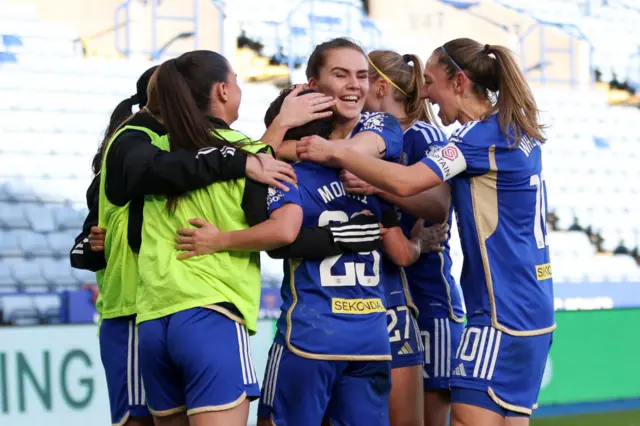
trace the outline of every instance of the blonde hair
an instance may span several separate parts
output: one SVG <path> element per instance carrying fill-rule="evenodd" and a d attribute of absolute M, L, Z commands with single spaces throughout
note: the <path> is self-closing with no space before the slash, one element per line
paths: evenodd
<path fill-rule="evenodd" d="M 372 83 L 380 78 L 386 79 L 394 88 L 394 99 L 404 105 L 409 121 L 412 122 L 419 120 L 431 123 L 434 122 L 432 113 L 427 103 L 420 98 L 420 91 L 424 83 L 423 66 L 420 60 L 416 55 L 410 54 L 401 55 L 397 52 L 386 50 L 376 50 L 368 54 L 370 63 L 369 72 L 369 79 Z"/>
<path fill-rule="evenodd" d="M 508 48 L 498 45 L 482 45 L 474 40 L 466 38 L 460 38 L 448 42 L 433 52 L 438 59 L 438 63 L 444 66 L 447 76 L 451 79 L 459 72 L 463 72 L 472 82 L 472 91 L 479 97 L 489 100 L 492 92 L 497 94 L 497 99 L 490 112 L 486 117 L 497 112 L 501 131 L 509 139 L 515 140 L 515 145 L 519 144 L 524 134 L 543 143 L 547 140 L 543 133 L 544 127 L 538 120 L 538 108 L 532 92 L 513 54 Z"/>

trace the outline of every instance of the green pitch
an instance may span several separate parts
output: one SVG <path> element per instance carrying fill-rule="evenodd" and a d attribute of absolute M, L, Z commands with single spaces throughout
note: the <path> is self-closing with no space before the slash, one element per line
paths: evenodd
<path fill-rule="evenodd" d="M 537 419 L 531 419 L 531 426 L 640 426 L 640 409 L 633 411 L 626 411 L 598 414 L 591 414 L 571 416 Z"/>

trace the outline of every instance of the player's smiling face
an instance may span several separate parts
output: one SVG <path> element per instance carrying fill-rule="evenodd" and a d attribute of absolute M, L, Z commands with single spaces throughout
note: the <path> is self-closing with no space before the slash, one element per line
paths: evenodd
<path fill-rule="evenodd" d="M 347 48 L 336 48 L 328 50 L 325 54 L 324 63 L 320 70 L 318 79 L 310 78 L 309 83 L 310 87 L 336 99 L 338 103 L 333 107 L 334 117 L 345 120 L 357 119 L 362 111 L 369 90 L 368 69 L 368 62 L 364 55 L 355 49 Z"/>
<path fill-rule="evenodd" d="M 421 91 L 421 97 L 438 106 L 438 115 L 444 125 L 447 126 L 457 121 L 460 97 L 455 89 L 453 80 L 449 79 L 443 66 L 439 64 L 437 55 L 432 55 L 427 62 L 424 73 L 425 83 Z"/>

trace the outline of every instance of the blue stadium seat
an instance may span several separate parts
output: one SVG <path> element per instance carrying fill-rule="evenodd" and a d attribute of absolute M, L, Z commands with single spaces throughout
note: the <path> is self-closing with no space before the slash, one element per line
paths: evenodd
<path fill-rule="evenodd" d="M 94 272 L 88 271 L 86 270 L 72 269 L 72 273 L 75 278 L 76 278 L 80 285 L 87 284 L 95 284 L 96 282 L 96 277 Z"/>
<path fill-rule="evenodd" d="M 27 261 L 23 259 L 16 259 L 11 262 L 10 268 L 11 266 L 12 275 L 19 285 L 23 286 L 26 291 L 49 291 L 47 280 L 44 277 L 38 264 L 36 261 Z"/>
<path fill-rule="evenodd" d="M 12 274 L 10 264 L 12 262 L 5 260 L 0 260 L 0 289 L 5 290 L 13 290 L 17 283 Z"/>
<path fill-rule="evenodd" d="M 35 202 L 39 200 L 38 196 L 34 190 L 31 185 L 28 184 L 21 180 L 11 180 L 5 184 L 6 195 L 9 201 L 26 202 Z"/>
<path fill-rule="evenodd" d="M 30 227 L 26 217 L 25 217 L 22 205 L 14 203 L 0 203 L 0 227 L 12 229 L 27 229 Z"/>
<path fill-rule="evenodd" d="M 23 231 L 15 231 L 18 235 L 18 243 L 21 250 L 24 253 L 28 256 L 44 256 L 51 255 L 51 251 L 46 238 L 43 234 L 31 231 L 25 230 Z"/>
<path fill-rule="evenodd" d="M 23 252 L 19 244 L 19 231 L 4 231 L 0 230 L 0 257 L 5 256 L 19 256 L 23 254 Z"/>
<path fill-rule="evenodd" d="M 47 206 L 34 204 L 25 204 L 25 214 L 32 230 L 38 232 L 52 232 L 56 230 L 56 226 L 53 215 L 52 208 Z"/>
<path fill-rule="evenodd" d="M 64 287 L 75 286 L 78 284 L 78 280 L 73 276 L 71 267 L 68 260 L 39 259 L 38 261 L 44 277 L 52 286 L 59 287 Z"/>
<path fill-rule="evenodd" d="M 2 35 L 2 40 L 4 45 L 7 47 L 21 46 L 23 45 L 21 37 L 14 35 Z"/>
<path fill-rule="evenodd" d="M 61 206 L 54 211 L 55 222 L 59 230 L 77 230 L 81 229 L 86 215 L 86 213 L 75 209 L 69 206 Z"/>
<path fill-rule="evenodd" d="M 0 52 L 0 63 L 17 63 L 17 57 L 14 53 L 6 52 Z"/>
<path fill-rule="evenodd" d="M 76 232 L 55 232 L 49 234 L 46 236 L 50 249 L 55 256 L 64 256 L 68 255 L 73 245 L 76 236 Z"/>
<path fill-rule="evenodd" d="M 10 201 L 9 194 L 7 188 L 7 183 L 3 182 L 0 182 L 0 202 L 3 202 Z"/>

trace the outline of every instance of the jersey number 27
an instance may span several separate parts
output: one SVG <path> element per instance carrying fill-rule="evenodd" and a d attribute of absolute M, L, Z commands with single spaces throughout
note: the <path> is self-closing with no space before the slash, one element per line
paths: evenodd
<path fill-rule="evenodd" d="M 378 285 L 380 281 L 380 263 L 381 257 L 379 252 L 373 251 L 374 252 L 358 253 L 361 255 L 373 255 L 373 275 L 365 275 L 366 263 L 362 262 L 344 262 L 345 274 L 332 274 L 331 270 L 338 262 L 343 255 L 332 256 L 327 258 L 322 261 L 319 268 L 321 284 L 324 287 L 354 286 L 358 283 L 364 286 L 368 286 L 373 287 Z M 341 223 L 349 221 L 349 216 L 344 211 L 324 211 L 319 218 L 319 226 L 323 226 L 327 225 L 331 222 L 339 222 Z"/>

